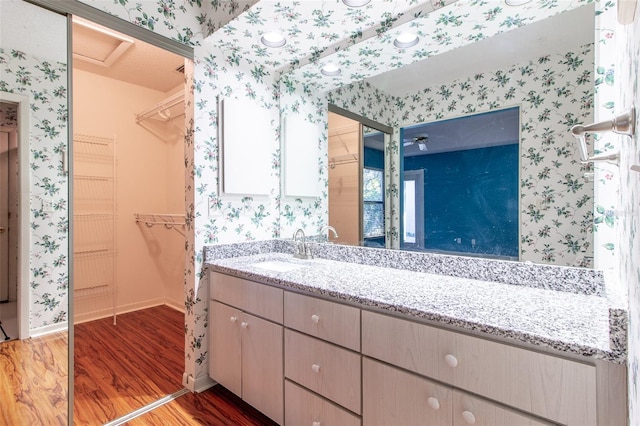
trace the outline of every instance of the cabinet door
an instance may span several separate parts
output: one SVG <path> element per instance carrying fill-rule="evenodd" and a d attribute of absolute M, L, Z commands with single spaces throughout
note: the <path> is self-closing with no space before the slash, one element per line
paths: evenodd
<path fill-rule="evenodd" d="M 209 371 L 210 377 L 238 396 L 242 396 L 242 385 L 241 366 L 242 366 L 240 325 L 242 316 L 242 312 L 238 310 L 217 302 L 210 302 L 209 349 L 210 356 Z"/>
<path fill-rule="evenodd" d="M 453 421 L 454 426 L 465 426 L 469 425 L 482 426 L 550 426 L 551 424 L 508 409 L 494 404 L 490 402 L 456 390 L 453 393 L 454 412 Z"/>
<path fill-rule="evenodd" d="M 279 424 L 283 423 L 284 376 L 283 371 L 283 327 L 245 313 L 240 326 L 242 330 L 242 399 Z"/>
<path fill-rule="evenodd" d="M 392 425 L 415 426 L 431 425 L 444 426 L 451 425 L 452 401 L 452 388 L 437 384 L 418 376 L 364 357 L 363 362 L 363 425 Z"/>

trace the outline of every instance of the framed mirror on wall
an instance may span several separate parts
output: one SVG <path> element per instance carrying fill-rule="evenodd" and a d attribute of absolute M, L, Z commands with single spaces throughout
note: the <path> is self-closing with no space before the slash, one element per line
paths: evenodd
<path fill-rule="evenodd" d="M 401 49 L 394 47 L 392 36 L 367 41 L 323 59 L 341 65 L 340 77 L 323 78 L 311 63 L 291 73 L 289 79 L 299 79 L 305 85 L 307 76 L 315 76 L 316 97 L 344 110 L 392 126 L 390 143 L 385 144 L 385 197 L 387 247 L 411 250 L 425 248 L 424 231 L 416 228 L 425 221 L 413 219 L 414 229 L 402 225 L 406 202 L 401 195 L 404 185 L 413 186 L 421 177 L 414 171 L 412 179 L 404 179 L 402 166 L 405 138 L 399 133 L 427 123 L 518 107 L 520 119 L 520 136 L 517 150 L 518 168 L 514 183 L 517 187 L 517 223 L 511 222 L 510 250 L 505 251 L 494 248 L 486 256 L 567 266 L 594 267 L 594 237 L 598 222 L 594 222 L 594 181 L 587 178 L 593 166 L 581 164 L 575 144 L 568 132 L 573 124 L 593 121 L 596 86 L 603 81 L 594 71 L 599 55 L 594 45 L 596 12 L 593 4 L 580 5 L 564 5 L 562 9 L 546 10 L 527 6 L 506 8 L 500 11 L 501 17 L 507 19 L 518 14 L 526 23 L 508 31 L 493 27 L 483 15 L 467 10 L 455 34 L 436 18 L 456 5 L 451 5 L 440 11 L 422 16 L 404 25 L 420 34 L 417 46 Z M 435 250 L 474 256 L 480 256 L 480 238 L 449 235 L 447 239 L 456 246 Z M 376 65 L 368 67 L 370 55 L 376 55 Z M 429 36 L 433 31 L 442 33 L 442 38 Z M 515 252 L 513 233 L 517 234 Z M 355 82 L 350 76 L 359 76 Z"/>

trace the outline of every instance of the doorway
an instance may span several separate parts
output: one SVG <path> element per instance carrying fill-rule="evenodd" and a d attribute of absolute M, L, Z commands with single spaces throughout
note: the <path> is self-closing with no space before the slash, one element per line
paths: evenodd
<path fill-rule="evenodd" d="M 2 333 L 0 337 L 0 341 L 5 341 L 17 338 L 18 332 L 17 301 L 17 227 L 12 223 L 16 217 L 17 197 L 17 129 L 13 127 L 1 126 L 0 131 L 0 326 L 2 326 Z M 1 104 L 0 109 L 7 114 L 17 115 L 17 107 L 7 104 Z"/>
<path fill-rule="evenodd" d="M 71 159 L 73 174 L 73 217 L 74 389 L 74 420 L 79 423 L 101 424 L 112 421 L 182 388 L 182 375 L 184 368 L 184 167 L 185 58 L 89 21 L 73 17 L 73 147 Z"/>
<path fill-rule="evenodd" d="M 22 202 L 21 189 L 30 187 L 28 173 L 20 173 L 27 166 L 21 165 L 21 161 L 28 161 L 29 146 L 28 139 L 28 98 L 22 95 L 0 92 L 0 327 L 0 343 L 17 339 L 24 339 L 28 337 L 28 279 L 24 278 L 28 276 L 28 246 L 22 242 L 28 240 L 28 222 L 20 219 L 29 215 L 28 202 Z"/>

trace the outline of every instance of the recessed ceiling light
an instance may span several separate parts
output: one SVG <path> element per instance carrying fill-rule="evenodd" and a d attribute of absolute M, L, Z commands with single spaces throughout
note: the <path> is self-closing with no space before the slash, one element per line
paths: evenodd
<path fill-rule="evenodd" d="M 505 0 L 505 3 L 509 6 L 520 6 L 530 2 L 531 0 Z"/>
<path fill-rule="evenodd" d="M 321 69 L 321 73 L 326 76 L 336 76 L 340 74 L 341 74 L 341 70 L 336 64 L 330 63 L 326 63 Z"/>
<path fill-rule="evenodd" d="M 419 38 L 416 34 L 407 32 L 402 32 L 394 41 L 394 45 L 399 48 L 407 48 L 415 46 L 419 42 Z"/>
<path fill-rule="evenodd" d="M 265 45 L 269 47 L 278 48 L 284 46 L 286 43 L 286 39 L 280 33 L 274 32 L 269 32 L 263 34 L 261 38 L 261 42 Z"/>
<path fill-rule="evenodd" d="M 342 0 L 344 4 L 350 7 L 361 7 L 367 5 L 372 0 Z"/>

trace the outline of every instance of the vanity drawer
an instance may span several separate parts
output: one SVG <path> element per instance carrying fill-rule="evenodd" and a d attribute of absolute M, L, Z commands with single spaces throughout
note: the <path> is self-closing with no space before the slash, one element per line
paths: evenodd
<path fill-rule="evenodd" d="M 462 334 L 456 334 L 456 344 L 451 354 L 455 356 L 457 363 L 456 367 L 451 368 L 455 373 L 454 382 L 455 386 L 537 415 L 563 424 L 584 426 L 597 424 L 596 399 L 596 370 L 594 366 L 558 357 Z"/>
<path fill-rule="evenodd" d="M 210 283 L 211 297 L 213 299 L 243 310 L 247 312 L 280 324 L 283 322 L 283 290 L 266 285 L 257 283 L 240 278 L 218 273 L 211 272 L 209 276 Z"/>
<path fill-rule="evenodd" d="M 288 380 L 285 380 L 285 425 L 290 426 L 302 425 L 311 426 L 317 425 L 320 426 L 360 426 L 362 422 L 360 418 L 353 414 L 296 384 Z"/>
<path fill-rule="evenodd" d="M 358 414 L 361 414 L 361 355 L 331 344 L 285 328 L 285 377 L 290 379 Z"/>
<path fill-rule="evenodd" d="M 363 422 L 368 426 L 385 426 L 389 425 L 418 426 L 427 425 L 450 426 L 452 421 L 452 388 L 434 382 L 417 375 L 365 357 L 363 361 Z"/>
<path fill-rule="evenodd" d="M 552 424 L 509 409 L 457 390 L 453 392 L 453 426 L 467 426 L 471 424 L 478 426 L 551 426 Z"/>
<path fill-rule="evenodd" d="M 348 348 L 356 351 L 360 351 L 360 310 L 353 307 L 290 292 L 284 292 L 284 322 L 285 326 Z"/>
<path fill-rule="evenodd" d="M 366 355 L 432 378 L 448 383 L 453 383 L 454 371 L 443 361 L 447 353 L 447 349 L 455 345 L 455 337 L 454 333 L 406 320 L 362 310 L 362 354 Z"/>

